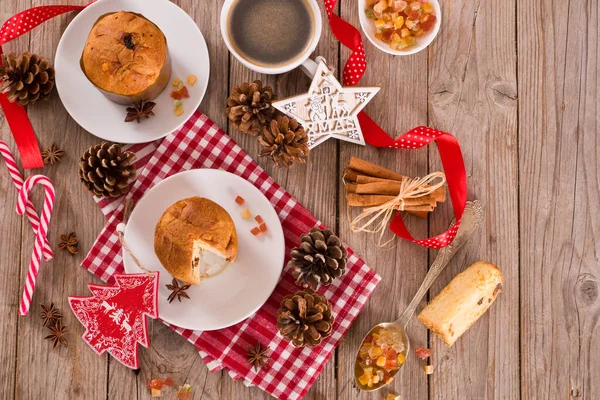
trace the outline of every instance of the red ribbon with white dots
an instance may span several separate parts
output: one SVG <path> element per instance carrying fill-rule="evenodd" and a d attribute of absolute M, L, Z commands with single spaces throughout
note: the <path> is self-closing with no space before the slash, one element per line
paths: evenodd
<path fill-rule="evenodd" d="M 28 169 L 43 167 L 43 162 L 35 133 L 26 112 L 25 108 L 15 103 L 11 103 L 4 94 L 0 94 L 0 106 L 3 110 L 7 121 L 16 143 L 24 168 Z M 4 23 L 0 29 L 0 56 L 2 53 L 2 45 L 26 33 L 47 20 L 64 13 L 83 9 L 86 6 L 68 6 L 59 5 L 55 6 L 42 6 L 29 9 L 19 13 L 10 18 Z M 0 58 L 0 65 L 3 63 Z"/>
<path fill-rule="evenodd" d="M 466 204 L 468 191 L 467 187 L 466 172 L 461 150 L 457 140 L 453 135 L 424 126 L 415 128 L 395 139 L 391 138 L 388 134 L 363 111 L 358 114 L 359 122 L 366 142 L 375 147 L 384 147 L 398 149 L 416 149 L 429 145 L 433 140 L 437 143 L 448 186 L 456 221 L 447 231 L 434 237 L 423 239 L 414 239 L 405 226 L 399 212 L 390 222 L 390 228 L 397 236 L 429 248 L 441 248 L 450 244 L 455 238 Z M 334 10 L 337 0 L 324 0 L 329 21 L 332 31 L 338 40 L 352 51 L 343 69 L 343 83 L 347 86 L 353 86 L 357 84 L 365 73 L 367 66 L 364 49 L 360 32 L 353 26 L 335 14 Z"/>

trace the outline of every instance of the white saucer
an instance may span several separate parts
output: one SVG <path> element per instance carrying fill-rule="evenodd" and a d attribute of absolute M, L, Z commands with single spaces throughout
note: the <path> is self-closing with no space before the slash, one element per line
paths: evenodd
<path fill-rule="evenodd" d="M 147 269 L 160 271 L 159 294 L 159 317 L 165 321 L 183 328 L 197 330 L 215 330 L 233 325 L 250 316 L 266 302 L 279 280 L 283 268 L 285 252 L 284 237 L 280 221 L 273 207 L 263 194 L 250 183 L 236 175 L 221 170 L 199 169 L 179 173 L 164 180 L 147 192 L 134 209 L 125 230 L 125 239 L 133 253 Z M 171 283 L 172 277 L 162 266 L 154 252 L 154 236 L 155 226 L 165 210 L 176 201 L 192 196 L 200 196 L 215 201 L 228 211 L 235 223 L 239 245 L 237 260 L 218 275 L 191 287 L 187 292 L 190 299 L 175 300 L 169 305 L 167 298 L 171 292 L 164 286 Z M 257 224 L 253 218 L 259 214 L 267 225 L 268 233 L 254 236 L 249 232 Z M 127 255 L 124 259 L 126 273 L 137 273 L 142 272 Z M 251 209 L 253 219 L 245 220 L 239 214 L 245 208 Z M 238 195 L 245 199 L 244 207 L 236 204 L 235 199 Z"/>
<path fill-rule="evenodd" d="M 193 19 L 179 7 L 167 0 L 101 0 L 92 4 L 79 13 L 68 26 L 61 39 L 56 52 L 55 64 L 57 90 L 64 106 L 73 119 L 86 130 L 96 136 L 109 141 L 124 143 L 139 143 L 152 141 L 163 137 L 182 126 L 199 106 L 207 88 L 210 68 L 208 50 L 203 36 Z M 80 67 L 80 59 L 86 40 L 93 25 L 101 15 L 117 11 L 132 11 L 143 15 L 158 26 L 165 34 L 172 63 L 171 81 L 155 102 L 154 117 L 139 123 L 135 122 L 125 123 L 126 107 L 109 101 L 85 76 Z M 182 79 L 188 88 L 190 98 L 183 100 L 184 115 L 179 116 L 174 115 L 173 99 L 170 98 L 171 83 L 176 76 Z M 186 83 L 186 79 L 189 74 L 195 74 L 199 80 L 192 86 Z"/>

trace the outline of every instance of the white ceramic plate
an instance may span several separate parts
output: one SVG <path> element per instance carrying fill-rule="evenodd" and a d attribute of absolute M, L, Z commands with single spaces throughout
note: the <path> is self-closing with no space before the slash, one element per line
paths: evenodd
<path fill-rule="evenodd" d="M 57 91 L 63 104 L 73 119 L 86 130 L 94 135 L 106 140 L 122 143 L 139 143 L 152 141 L 163 137 L 182 126 L 198 107 L 206 91 L 209 75 L 209 54 L 204 38 L 198 27 L 186 12 L 167 0 L 100 0 L 87 7 L 76 16 L 64 32 L 57 49 L 55 61 Z M 165 34 L 172 63 L 171 81 L 177 76 L 185 82 L 188 74 L 194 74 L 199 78 L 193 86 L 187 85 L 191 97 L 183 100 L 184 114 L 180 116 L 174 115 L 173 101 L 170 97 L 171 82 L 155 101 L 155 116 L 140 123 L 125 123 L 126 107 L 109 101 L 84 75 L 80 67 L 80 59 L 86 40 L 93 25 L 102 14 L 124 10 L 140 13 L 158 26 Z"/>
<path fill-rule="evenodd" d="M 196 169 L 176 174 L 166 179 L 147 192 L 134 209 L 125 230 L 125 238 L 131 250 L 146 268 L 160 271 L 159 296 L 159 317 L 167 322 L 186 329 L 203 330 L 215 330 L 236 324 L 251 315 L 266 302 L 278 282 L 284 263 L 284 238 L 280 221 L 274 209 L 264 195 L 250 183 L 236 175 L 219 170 L 207 169 Z M 238 235 L 239 247 L 237 259 L 220 274 L 191 287 L 187 292 L 191 299 L 176 300 L 169 304 L 167 298 L 171 292 L 164 286 L 172 282 L 172 276 L 163 268 L 154 252 L 154 234 L 155 226 L 165 210 L 176 201 L 193 196 L 201 196 L 216 202 L 228 211 L 234 221 Z M 268 228 L 268 233 L 254 236 L 249 232 L 256 224 L 254 218 L 247 220 L 241 219 L 240 212 L 245 208 L 249 208 L 254 216 L 260 214 Z M 127 255 L 124 259 L 126 273 L 137 273 L 142 272 Z M 234 199 L 239 195 L 247 201 L 243 207 L 236 204 Z"/>
<path fill-rule="evenodd" d="M 430 43 L 434 40 L 438 33 L 441 25 L 441 20 L 442 18 L 440 5 L 438 0 L 428 0 L 434 8 L 434 14 L 436 17 L 436 23 L 431 31 L 419 38 L 417 38 L 417 45 L 406 50 L 395 50 L 390 48 L 388 44 L 380 40 L 375 37 L 376 29 L 374 21 L 368 18 L 365 13 L 366 7 L 367 9 L 366 0 L 357 0 L 358 11 L 361 28 L 371 43 L 379 49 L 387 53 L 394 55 L 409 55 L 417 53 L 429 46 Z"/>

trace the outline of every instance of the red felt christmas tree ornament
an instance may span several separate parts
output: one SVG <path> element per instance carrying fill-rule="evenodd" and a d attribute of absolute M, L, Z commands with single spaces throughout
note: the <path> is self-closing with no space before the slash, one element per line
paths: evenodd
<path fill-rule="evenodd" d="M 138 360 L 137 343 L 141 344 L 148 348 L 150 344 L 147 326 L 146 316 L 154 319 L 158 317 L 158 292 L 159 272 L 115 275 L 116 285 L 112 286 L 90 284 L 89 288 L 92 293 L 90 297 L 69 296 L 69 303 L 72 310 L 86 329 L 82 337 L 93 349 L 99 355 L 107 351 L 119 361 L 129 368 L 137 369 L 139 365 Z"/>

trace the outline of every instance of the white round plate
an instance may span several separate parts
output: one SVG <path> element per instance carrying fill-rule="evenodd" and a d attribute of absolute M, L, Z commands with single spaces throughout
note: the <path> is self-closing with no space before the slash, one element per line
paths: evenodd
<path fill-rule="evenodd" d="M 366 0 L 358 0 L 357 2 L 360 25 L 363 31 L 371 43 L 379 49 L 389 54 L 402 56 L 414 54 L 419 52 L 426 48 L 436 37 L 440 29 L 442 17 L 441 12 L 441 8 L 438 0 L 428 0 L 434 8 L 434 14 L 436 17 L 436 22 L 432 30 L 421 37 L 417 39 L 417 45 L 406 50 L 394 50 L 386 43 L 380 40 L 375 37 L 376 29 L 374 21 L 368 18 L 365 13 L 367 6 Z"/>
<path fill-rule="evenodd" d="M 125 229 L 125 239 L 132 252 L 147 269 L 160 271 L 159 296 L 159 317 L 169 323 L 183 328 L 197 330 L 215 330 L 236 324 L 254 313 L 267 301 L 278 281 L 283 268 L 285 250 L 283 233 L 280 221 L 274 209 L 264 195 L 250 183 L 236 175 L 224 171 L 211 169 L 198 169 L 179 173 L 164 180 L 148 191 L 135 207 Z M 175 300 L 169 305 L 167 298 L 171 292 L 165 287 L 174 279 L 162 266 L 154 252 L 154 233 L 157 222 L 168 207 L 179 200 L 193 196 L 200 196 L 215 201 L 228 211 L 234 221 L 238 236 L 238 257 L 223 272 L 187 289 L 190 299 Z M 254 218 L 245 221 L 239 214 L 245 208 L 251 209 L 253 217 L 260 214 L 268 228 L 268 233 L 254 236 L 249 232 L 256 224 Z M 127 254 L 123 259 L 126 273 L 137 273 L 142 272 Z M 235 199 L 239 195 L 245 199 L 244 207 L 237 205 Z"/>
<path fill-rule="evenodd" d="M 184 11 L 176 5 L 167 0 L 101 0 L 92 4 L 80 12 L 67 27 L 60 41 L 56 52 L 55 63 L 57 91 L 64 106 L 73 119 L 86 130 L 96 136 L 106 140 L 122 143 L 139 143 L 152 141 L 163 137 L 182 126 L 198 108 L 207 88 L 209 75 L 209 56 L 207 47 L 203 36 L 193 19 Z M 172 63 L 171 81 L 157 99 L 153 100 L 156 104 L 154 110 L 155 116 L 138 124 L 135 122 L 125 123 L 126 107 L 108 100 L 86 77 L 80 67 L 80 58 L 90 31 L 97 19 L 104 14 L 118 11 L 132 11 L 143 15 L 158 26 L 165 34 Z M 173 99 L 170 98 L 171 83 L 176 76 L 182 79 L 188 88 L 190 98 L 183 100 L 184 115 L 179 116 L 174 115 Z M 186 79 L 189 74 L 195 74 L 199 80 L 192 86 L 186 83 Z"/>

